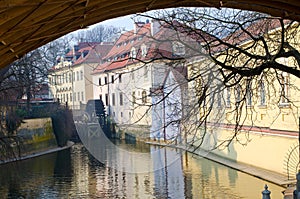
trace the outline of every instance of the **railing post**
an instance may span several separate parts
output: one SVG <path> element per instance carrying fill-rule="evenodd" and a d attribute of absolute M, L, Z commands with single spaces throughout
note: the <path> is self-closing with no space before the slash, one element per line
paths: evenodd
<path fill-rule="evenodd" d="M 296 188 L 293 193 L 293 198 L 295 199 L 299 199 L 300 197 L 299 190 L 300 192 L 300 171 L 299 171 L 296 176 L 297 181 L 296 184 Z"/>
<path fill-rule="evenodd" d="M 268 190 L 268 186 L 266 184 L 264 188 L 266 189 L 263 191 L 262 192 L 262 196 L 263 194 L 262 199 L 271 199 L 270 194 L 272 193 Z"/>

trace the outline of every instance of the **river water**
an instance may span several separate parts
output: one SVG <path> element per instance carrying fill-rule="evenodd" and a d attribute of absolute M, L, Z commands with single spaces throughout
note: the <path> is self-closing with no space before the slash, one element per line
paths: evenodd
<path fill-rule="evenodd" d="M 268 184 L 272 199 L 282 199 L 282 192 L 284 188 L 256 178 L 246 174 L 202 158 L 184 152 L 179 155 L 178 150 L 169 148 L 162 148 L 141 143 L 126 143 L 117 141 L 116 145 L 128 151 L 144 154 L 146 158 L 143 160 L 136 158 L 129 173 L 126 169 L 122 170 L 104 165 L 94 158 L 82 144 L 76 144 L 70 149 L 38 157 L 33 159 L 2 165 L 0 167 L 0 198 L 43 198 L 47 199 L 56 198 L 127 198 L 132 199 L 157 198 L 161 199 L 168 198 L 178 199 L 183 198 L 212 199 L 236 199 L 240 198 L 251 199 L 258 199 L 262 198 L 261 192 L 265 184 Z M 147 165 L 152 162 L 152 167 L 147 171 L 138 170 L 139 166 L 143 165 Z M 152 156 L 153 152 L 159 150 L 159 156 Z M 138 172 L 133 172 L 136 167 Z M 109 154 L 106 159 L 111 158 Z"/>

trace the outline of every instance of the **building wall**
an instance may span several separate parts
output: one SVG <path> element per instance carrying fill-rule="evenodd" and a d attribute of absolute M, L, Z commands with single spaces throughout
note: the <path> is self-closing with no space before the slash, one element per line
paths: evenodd
<path fill-rule="evenodd" d="M 198 75 L 203 71 L 209 69 L 212 73 L 210 77 L 210 82 L 204 78 L 200 85 L 208 82 L 209 90 L 205 107 L 202 103 L 198 108 L 197 114 L 194 117 L 200 124 L 201 116 L 212 107 L 210 115 L 206 119 L 202 118 L 202 125 L 195 131 L 188 135 L 188 141 L 196 146 L 200 145 L 204 149 L 233 160 L 257 166 L 284 174 L 284 167 L 287 155 L 292 147 L 298 144 L 299 119 L 300 95 L 297 87 L 300 83 L 299 79 L 283 72 L 271 70 L 265 71 L 267 73 L 265 77 L 256 76 L 250 85 L 246 81 L 242 81 L 235 86 L 228 89 L 223 85 L 219 85 L 216 67 L 209 59 L 199 59 L 190 64 L 189 69 L 189 76 Z M 190 103 L 194 103 L 193 98 L 199 99 L 197 86 L 197 82 L 194 81 L 189 83 L 189 96 L 193 96 Z M 240 105 L 239 112 L 236 112 L 236 105 L 238 101 L 238 86 L 246 100 L 245 103 Z M 281 59 L 277 61 L 288 65 L 294 66 L 293 60 L 288 59 Z M 237 131 L 235 130 L 238 121 L 243 126 Z M 281 97 L 283 90 L 283 86 L 285 95 L 289 101 Z M 248 86 L 252 97 L 251 98 L 246 94 Z M 262 93 L 261 81 L 264 83 L 264 92 Z M 249 47 L 252 43 L 245 43 L 244 46 Z M 258 46 L 257 53 L 261 50 Z M 219 60 L 223 61 L 221 55 Z M 235 119 L 240 116 L 239 121 Z M 240 58 L 241 63 L 244 58 Z M 285 81 L 286 77 L 287 83 Z"/>
<path fill-rule="evenodd" d="M 54 98 L 59 99 L 62 104 L 68 103 L 69 107 L 73 109 L 80 109 L 80 104 L 86 104 L 89 99 L 93 99 L 93 87 L 91 74 L 93 69 L 97 64 L 85 63 L 69 67 L 71 64 L 71 62 L 64 62 L 64 65 L 60 68 L 50 73 L 49 77 L 51 80 L 50 85 L 50 89 L 52 94 Z"/>
<path fill-rule="evenodd" d="M 136 126 L 142 126 L 139 131 L 143 131 L 142 134 L 147 133 L 146 137 L 150 137 L 149 133 L 152 120 L 151 106 L 152 102 L 150 96 L 150 88 L 157 85 L 162 85 L 164 79 L 166 66 L 162 63 L 157 62 L 145 65 L 140 63 L 127 66 L 126 67 L 103 73 L 93 74 L 93 82 L 94 98 L 99 98 L 101 96 L 107 110 L 116 123 L 127 131 L 136 131 Z M 122 103 L 120 104 L 121 94 L 123 97 Z M 106 94 L 108 97 L 108 103 L 106 103 Z M 99 85 L 99 77 L 101 80 L 101 85 Z M 107 80 L 107 84 L 105 84 L 105 77 Z M 114 77 L 114 80 L 112 84 L 112 77 Z M 121 75 L 121 83 L 120 80 L 119 75 Z"/>

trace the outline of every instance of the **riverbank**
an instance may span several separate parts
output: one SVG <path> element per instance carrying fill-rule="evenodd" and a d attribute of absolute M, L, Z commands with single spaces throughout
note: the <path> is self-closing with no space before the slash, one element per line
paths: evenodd
<path fill-rule="evenodd" d="M 49 154 L 60 151 L 67 149 L 73 146 L 74 144 L 74 142 L 68 141 L 66 146 L 61 147 L 57 147 L 46 149 L 42 151 L 28 153 L 28 154 L 20 156 L 20 157 L 13 158 L 2 161 L 0 161 L 0 165 L 3 164 L 12 163 L 10 162 L 20 161 L 33 158 L 40 156 L 46 155 Z"/>
<path fill-rule="evenodd" d="M 292 184 L 294 184 L 297 182 L 294 180 L 287 180 L 287 177 L 284 175 L 264 169 L 247 164 L 235 161 L 222 157 L 211 152 L 206 151 L 192 147 L 179 146 L 171 144 L 167 144 L 162 142 L 147 141 L 146 143 L 149 144 L 161 146 L 165 146 L 169 147 L 182 149 L 194 154 L 205 158 L 218 163 L 229 167 L 248 174 L 253 176 L 267 181 L 276 184 L 285 188 Z"/>

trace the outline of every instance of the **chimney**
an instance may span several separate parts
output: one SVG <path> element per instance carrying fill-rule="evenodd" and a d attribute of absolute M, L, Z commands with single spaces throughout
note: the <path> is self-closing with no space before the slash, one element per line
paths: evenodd
<path fill-rule="evenodd" d="M 151 22 L 151 36 L 153 36 L 158 32 L 159 32 L 161 25 L 159 21 L 157 20 L 152 19 Z"/>

